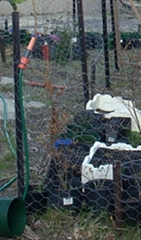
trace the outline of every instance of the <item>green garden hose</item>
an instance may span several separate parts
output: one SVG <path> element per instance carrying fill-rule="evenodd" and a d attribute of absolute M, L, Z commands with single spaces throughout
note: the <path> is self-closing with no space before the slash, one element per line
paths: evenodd
<path fill-rule="evenodd" d="M 16 153 L 12 145 L 12 142 L 11 142 L 9 134 L 7 130 L 7 107 L 6 102 L 3 96 L 0 94 L 0 97 L 3 103 L 3 111 L 4 127 L 4 132 L 7 140 L 9 144 L 11 150 L 15 157 L 16 157 Z M 0 188 L 0 192 L 7 188 L 8 187 L 17 179 L 17 175 L 15 176 L 2 186 Z"/>
<path fill-rule="evenodd" d="M 23 71 L 24 70 L 20 69 L 19 76 L 19 91 L 20 103 L 21 113 L 23 129 L 24 147 L 25 159 L 26 177 L 26 181 L 24 193 L 22 197 L 23 201 L 25 198 L 27 193 L 29 182 L 29 162 L 28 145 L 27 138 L 26 127 L 24 113 L 23 101 L 22 86 L 22 75 Z M 5 100 L 3 96 L 1 94 L 0 97 L 2 99 L 4 108 L 4 129 L 5 135 L 9 144 L 10 148 L 16 158 L 16 153 L 13 147 L 10 139 L 9 134 L 7 130 L 7 108 Z M 17 175 L 15 175 L 15 176 L 2 186 L 0 188 L 0 192 L 4 190 L 8 187 L 17 179 Z"/>
<path fill-rule="evenodd" d="M 4 129 L 5 135 L 9 144 L 11 150 L 15 157 L 16 157 L 16 153 L 14 148 L 13 147 L 10 139 L 9 134 L 7 130 L 7 107 L 6 102 L 3 96 L 1 94 L 0 97 L 3 103 L 3 109 L 4 117 L 3 115 L 4 119 Z"/>
<path fill-rule="evenodd" d="M 22 124 L 22 129 L 24 144 L 25 165 L 26 172 L 25 175 L 25 187 L 24 192 L 22 198 L 24 201 L 28 190 L 29 180 L 30 175 L 29 168 L 29 157 L 28 144 L 26 126 L 24 113 L 23 98 L 23 94 L 22 81 L 23 69 L 27 68 L 26 67 L 26 65 L 29 61 L 29 56 L 34 46 L 36 39 L 36 38 L 37 37 L 33 36 L 30 41 L 27 47 L 26 53 L 24 55 L 21 59 L 19 65 L 19 76 L 18 87 L 19 93 L 18 91 L 20 103 L 21 116 Z M 4 127 L 5 133 L 11 149 L 15 156 L 17 157 L 15 152 L 13 148 L 10 140 L 9 135 L 7 131 L 7 124 L 6 126 L 7 120 L 7 110 L 5 101 L 3 97 L 1 95 L 2 102 L 3 100 L 4 110 Z M 0 188 L 0 192 L 5 189 L 9 186 L 17 179 L 17 175 L 14 177 L 2 186 Z"/>
<path fill-rule="evenodd" d="M 26 196 L 28 190 L 29 180 L 29 175 L 30 177 L 29 170 L 29 158 L 28 143 L 27 136 L 26 125 L 25 120 L 24 109 L 23 102 L 22 81 L 22 77 L 23 71 L 24 70 L 20 69 L 19 76 L 19 91 L 20 103 L 22 123 L 23 131 L 24 146 L 25 162 L 26 173 L 25 184 L 25 188 L 22 199 L 24 200 Z"/>

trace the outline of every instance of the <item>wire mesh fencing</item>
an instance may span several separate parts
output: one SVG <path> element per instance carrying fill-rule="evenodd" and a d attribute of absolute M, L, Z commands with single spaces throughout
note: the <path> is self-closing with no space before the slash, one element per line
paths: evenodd
<path fill-rule="evenodd" d="M 92 219 L 106 213 L 115 223 L 118 230 L 128 226 L 140 225 L 141 220 L 140 181 L 141 122 L 140 85 L 140 49 L 141 45 L 140 18 L 140 1 L 93 1 L 87 0 L 59 1 L 60 5 L 53 1 L 26 1 L 18 5 L 18 11 L 14 11 L 8 1 L 1 1 L 0 20 L 0 31 L 1 73 L 0 90 L 1 94 L 0 113 L 1 122 L 0 127 L 0 147 L 1 151 L 0 162 L 0 199 L 10 196 L 14 197 L 18 196 L 25 204 L 28 216 L 47 215 L 50 208 L 56 211 L 60 209 L 68 211 L 75 217 L 82 213 L 91 214 Z M 32 50 L 29 43 L 35 36 L 35 42 Z M 2 231 L 0 235 L 7 235 Z"/>

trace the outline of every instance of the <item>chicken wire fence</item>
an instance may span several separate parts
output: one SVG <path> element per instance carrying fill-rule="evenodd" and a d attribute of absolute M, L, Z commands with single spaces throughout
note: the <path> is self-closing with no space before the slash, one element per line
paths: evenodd
<path fill-rule="evenodd" d="M 1 131 L 0 144 L 1 148 L 0 167 L 0 197 L 17 196 L 21 197 L 25 194 L 24 200 L 28 214 L 39 213 L 46 214 L 49 207 L 67 209 L 76 214 L 82 211 L 92 211 L 94 216 L 106 211 L 112 215 L 119 227 L 126 222 L 141 223 L 140 180 L 141 167 L 140 158 L 141 145 L 140 130 L 140 46 L 141 33 L 140 28 L 140 1 L 86 1 L 60 1 L 60 5 L 55 6 L 55 1 L 42 1 L 35 2 L 18 4 L 19 14 L 19 32 L 13 32 L 17 26 L 14 22 L 14 13 L 10 14 L 9 3 L 1 2 L 0 30 L 1 64 L 1 80 L 0 84 L 1 96 Z M 36 38 L 27 67 L 20 76 L 19 55 L 27 59 L 28 55 L 24 55 L 27 46 L 34 33 Z M 18 33 L 20 41 L 15 43 Z M 18 109 L 14 108 L 17 103 Z"/>

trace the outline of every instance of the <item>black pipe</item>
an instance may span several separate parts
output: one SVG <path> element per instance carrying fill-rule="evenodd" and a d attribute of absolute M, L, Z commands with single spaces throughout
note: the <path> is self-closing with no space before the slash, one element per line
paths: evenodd
<path fill-rule="evenodd" d="M 18 186 L 18 196 L 21 197 L 22 197 L 22 193 L 24 188 L 24 166 L 23 147 L 23 139 L 22 128 L 21 111 L 20 106 L 19 87 L 19 70 L 18 65 L 20 61 L 20 39 L 19 20 L 19 12 L 15 11 L 13 13 L 12 11 L 12 15 L 13 35 L 13 48 L 14 72 L 14 81 L 15 101 L 15 119 L 16 137 L 17 157 L 17 166 Z"/>
<path fill-rule="evenodd" d="M 75 34 L 76 26 L 76 0 L 73 0 L 73 11 L 72 16 L 73 14 L 72 18 L 73 16 L 73 30 Z"/>
<path fill-rule="evenodd" d="M 5 46 L 5 41 L 3 37 L 0 37 L 0 49 L 2 61 L 4 63 L 6 63 L 6 59 Z"/>
<path fill-rule="evenodd" d="M 95 61 L 92 61 L 91 64 L 91 100 L 94 96 L 95 83 L 96 77 L 96 65 Z"/>
<path fill-rule="evenodd" d="M 114 52 L 115 66 L 116 69 L 119 70 L 118 62 L 117 51 L 116 37 L 116 33 L 115 22 L 114 13 L 113 0 L 110 0 L 111 12 L 111 16 L 112 30 L 113 37 L 114 47 Z"/>
<path fill-rule="evenodd" d="M 109 53 L 108 38 L 107 25 L 107 21 L 106 6 L 106 0 L 102 0 L 102 13 L 103 29 L 103 33 L 104 49 L 104 53 L 105 63 L 105 67 L 106 83 L 106 87 L 109 88 L 110 86 L 110 77 L 109 62 Z"/>
<path fill-rule="evenodd" d="M 81 61 L 82 69 L 83 83 L 84 99 L 84 105 L 86 106 L 87 103 L 89 99 L 89 88 L 88 79 L 87 62 L 86 46 L 85 39 L 84 27 L 83 12 L 83 7 L 82 0 L 77 0 L 78 19 L 79 31 L 80 40 L 81 52 Z"/>
<path fill-rule="evenodd" d="M 5 31 L 9 30 L 8 29 L 8 20 L 5 20 L 4 24 L 5 22 Z"/>

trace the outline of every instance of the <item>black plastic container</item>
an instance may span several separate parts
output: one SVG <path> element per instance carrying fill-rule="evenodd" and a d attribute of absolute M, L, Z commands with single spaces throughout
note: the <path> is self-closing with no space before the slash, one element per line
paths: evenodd
<path fill-rule="evenodd" d="M 123 209 L 123 216 L 124 222 L 125 222 L 129 225 L 134 226 L 141 223 L 141 201 L 133 199 L 129 199 L 131 200 L 122 201 Z"/>
<path fill-rule="evenodd" d="M 105 142 L 109 145 L 113 143 L 121 142 L 128 143 L 129 143 L 129 135 L 131 131 L 131 118 L 116 117 L 112 117 L 106 122 L 105 127 Z"/>
<path fill-rule="evenodd" d="M 47 194 L 45 190 L 41 191 L 37 190 L 38 185 L 29 185 L 27 194 L 25 200 L 25 204 L 27 211 L 28 215 L 29 214 L 37 212 L 41 212 L 40 213 L 44 212 L 47 208 Z"/>
<path fill-rule="evenodd" d="M 113 149 L 101 147 L 99 148 L 98 148 L 92 157 L 90 163 L 94 165 L 96 167 L 98 167 L 103 164 L 113 164 L 117 161 L 120 161 L 122 165 L 130 162 L 131 163 L 137 161 L 139 161 L 141 154 L 141 150 L 137 149 L 138 150 L 127 150 Z M 125 173 L 126 176 L 125 170 L 125 168 L 127 172 L 128 168 L 122 166 L 122 173 Z"/>
<path fill-rule="evenodd" d="M 96 215 L 109 210 L 110 203 L 113 196 L 113 181 L 109 180 L 94 180 L 96 181 L 91 181 L 85 184 L 84 187 L 84 193 L 86 205 L 86 207 L 88 210 L 92 210 L 95 215 L 96 213 Z M 97 184 L 98 182 L 98 186 Z"/>
<path fill-rule="evenodd" d="M 132 177 L 133 180 L 136 176 L 136 178 L 141 178 L 141 160 L 140 158 L 138 159 L 132 159 L 128 161 L 121 164 L 122 169 L 122 173 L 124 176 L 130 178 L 128 177 Z"/>
<path fill-rule="evenodd" d="M 141 161 L 140 159 L 138 160 L 131 160 L 127 162 L 121 164 L 122 178 L 123 197 L 124 200 L 134 200 L 132 199 L 138 200 L 140 199 L 141 183 Z"/>
<path fill-rule="evenodd" d="M 84 126 L 85 130 L 92 133 L 93 132 L 97 133 L 100 137 L 99 141 L 104 141 L 104 136 L 105 124 L 107 120 L 107 119 L 104 118 L 104 114 L 102 113 L 95 113 L 94 110 L 85 110 L 78 112 L 74 117 L 74 122 L 81 125 L 82 126 Z"/>
<path fill-rule="evenodd" d="M 73 180 L 65 182 L 57 181 L 59 180 L 54 181 L 50 181 L 47 185 L 46 189 L 47 191 L 48 207 L 55 207 L 69 210 L 73 211 L 77 213 L 80 212 L 81 208 L 82 196 L 82 186 L 81 182 L 77 179 L 73 179 Z"/>

